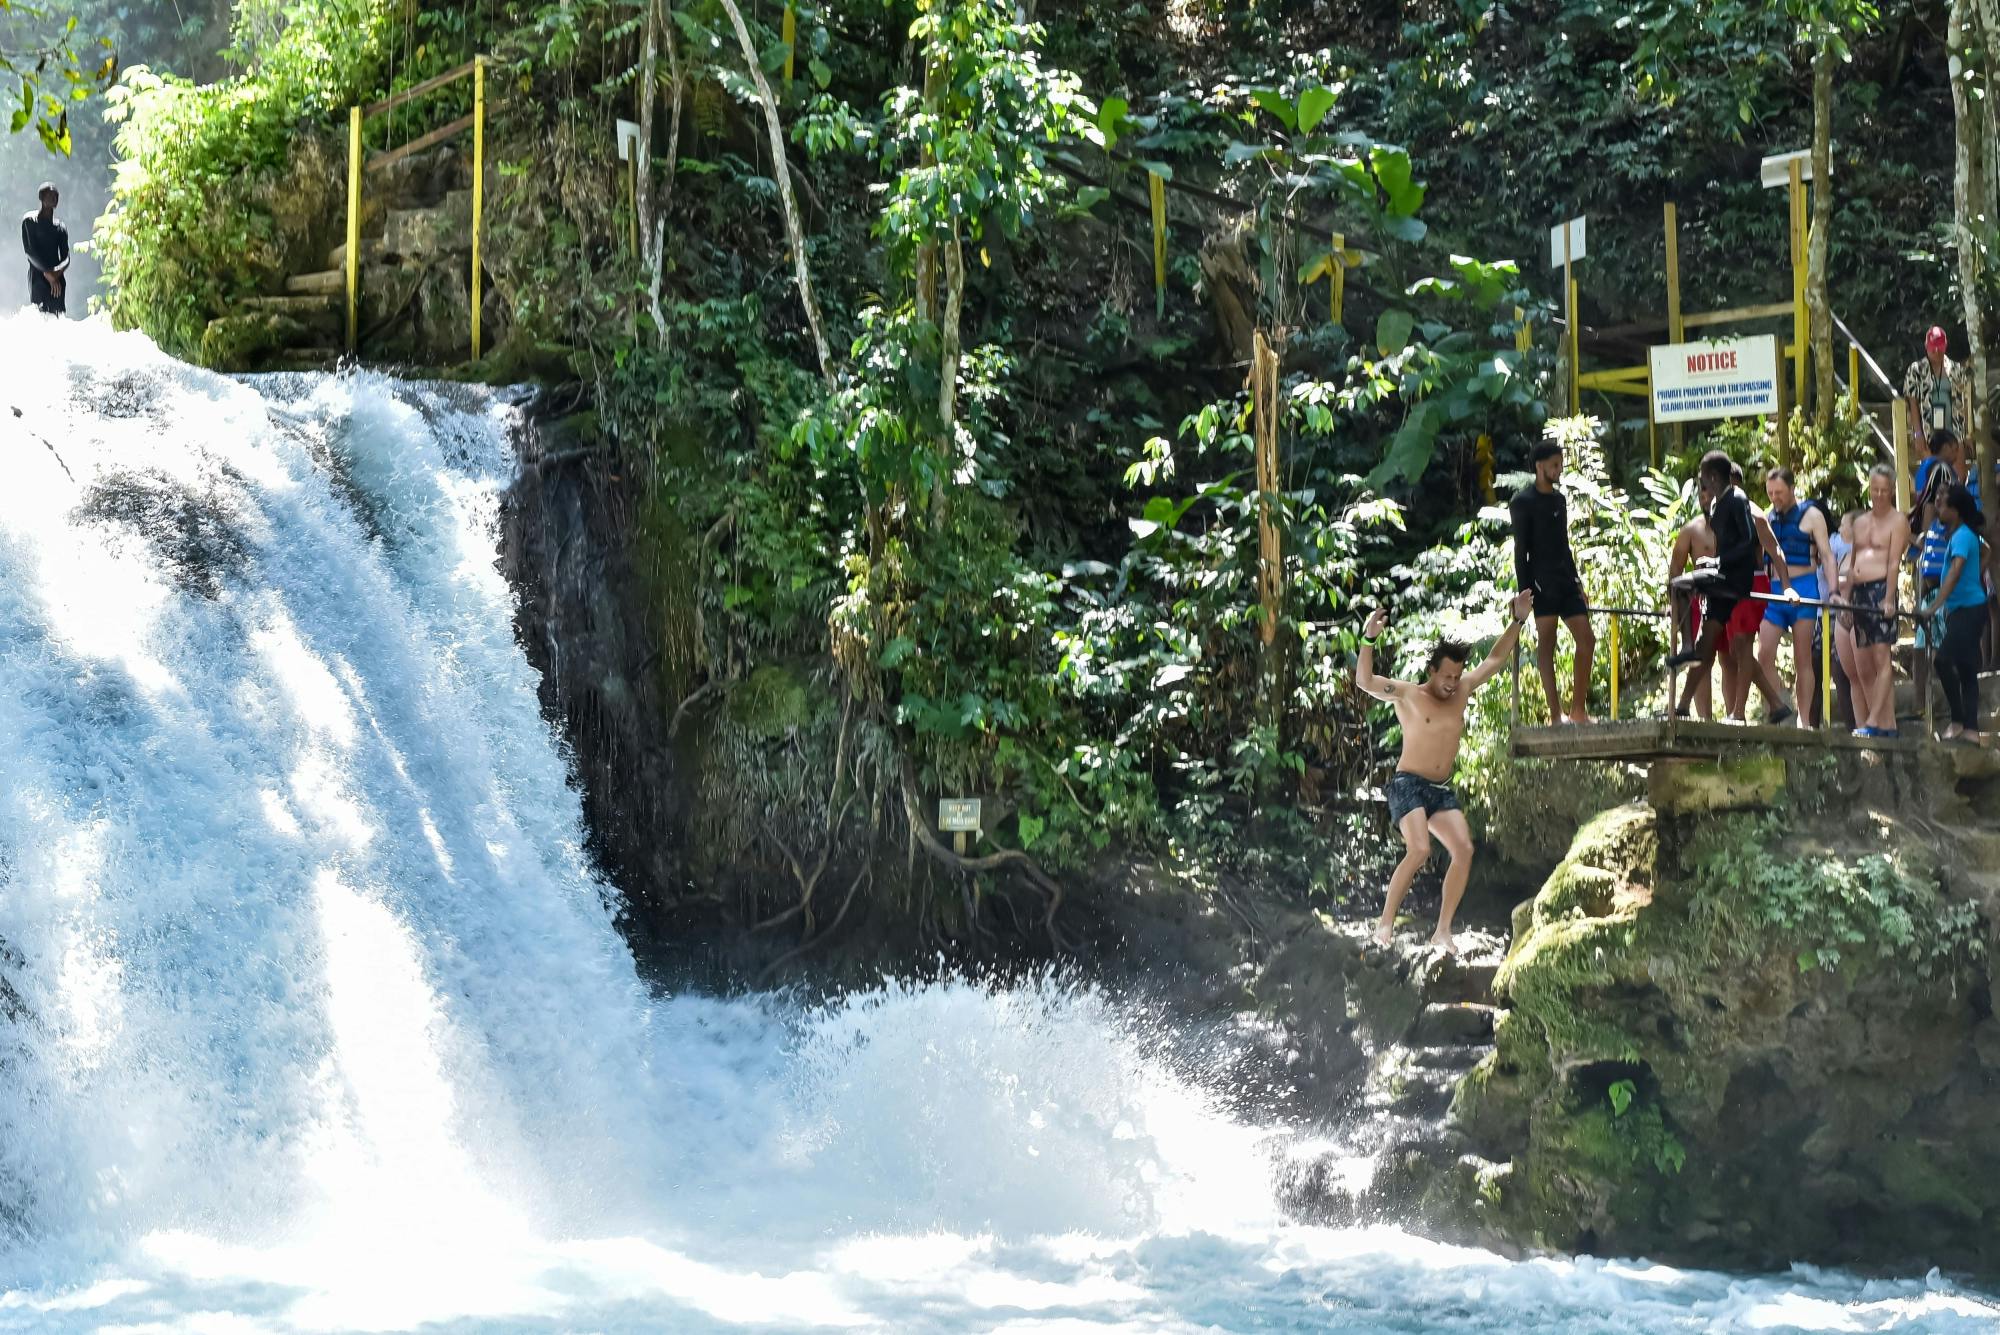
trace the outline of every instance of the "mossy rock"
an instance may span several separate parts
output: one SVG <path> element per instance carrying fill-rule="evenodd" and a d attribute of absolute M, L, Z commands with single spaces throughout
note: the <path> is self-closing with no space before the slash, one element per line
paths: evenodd
<path fill-rule="evenodd" d="M 1947 892 L 1942 866 L 1895 811 L 1791 805 L 1781 815 L 1656 813 L 1644 804 L 1615 809 L 1586 824 L 1539 894 L 1516 915 L 1517 935 L 1494 989 L 1511 1008 L 1495 1031 L 1495 1050 L 1458 1085 L 1450 1118 L 1477 1157 L 1513 1167 L 1487 1184 L 1467 1216 L 1512 1246 L 1641 1254 L 1702 1264 L 1763 1265 L 1795 1260 L 1941 1264 L 2000 1272 L 2000 1149 L 1982 1129 L 2000 1114 L 2000 1096 L 1979 1056 L 1986 924 Z M 1729 779 L 1767 784 L 1769 767 L 1753 766 Z"/>
<path fill-rule="evenodd" d="M 245 312 L 221 317 L 210 322 L 204 333 L 200 354 L 201 364 L 208 369 L 225 372 L 254 371 L 267 364 L 276 353 L 308 344 L 312 336 L 303 323 L 288 315 L 266 312 Z"/>
<path fill-rule="evenodd" d="M 778 666 L 765 666 L 757 669 L 729 695 L 728 713 L 731 721 L 750 735 L 766 739 L 779 737 L 808 724 L 813 716 L 806 683 L 790 669 Z"/>
<path fill-rule="evenodd" d="M 1787 766 L 1784 759 L 1774 754 L 1741 755 L 1714 762 L 1659 762 L 1650 767 L 1649 798 L 1654 810 L 1681 814 L 1770 807 L 1780 800 L 1787 787 Z"/>

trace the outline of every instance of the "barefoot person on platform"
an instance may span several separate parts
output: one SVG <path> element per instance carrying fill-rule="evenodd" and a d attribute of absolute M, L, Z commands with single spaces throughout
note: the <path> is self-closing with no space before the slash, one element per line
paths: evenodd
<path fill-rule="evenodd" d="M 1453 951 L 1452 918 L 1467 886 L 1472 858 L 1471 834 L 1450 783 L 1465 725 L 1465 711 L 1471 695 L 1499 671 L 1513 651 L 1535 595 L 1525 590 L 1513 599 L 1511 623 L 1481 664 L 1466 672 L 1467 646 L 1444 640 L 1431 653 L 1424 682 L 1411 684 L 1375 674 L 1372 647 L 1386 625 L 1386 610 L 1377 609 L 1366 624 L 1356 675 L 1358 689 L 1393 706 L 1404 735 L 1399 764 L 1386 790 L 1392 819 L 1405 843 L 1407 852 L 1393 872 L 1375 939 L 1382 946 L 1390 943 L 1396 912 L 1415 877 L 1429 859 L 1433 832 L 1450 854 L 1437 928 L 1429 944 Z"/>
<path fill-rule="evenodd" d="M 1552 724 L 1589 722 L 1588 693 L 1596 642 L 1569 539 L 1566 497 L 1557 485 L 1564 463 L 1562 447 L 1546 440 L 1533 449 L 1534 483 L 1518 492 L 1510 502 L 1517 588 L 1532 591 L 1537 635 L 1537 665 Z M 1570 708 L 1565 717 L 1556 672 L 1556 628 L 1559 621 L 1571 633 L 1574 649 Z"/>
<path fill-rule="evenodd" d="M 1750 599 L 1756 563 L 1762 544 L 1752 509 L 1743 490 L 1732 482 L 1732 462 L 1721 451 L 1711 451 L 1702 459 L 1699 476 L 1701 498 L 1717 547 L 1717 573 L 1705 588 L 1700 635 L 1696 644 L 1669 657 L 1665 665 L 1671 669 L 1693 664 L 1695 669 L 1687 680 L 1675 708 L 1676 716 L 1685 716 L 1703 678 L 1710 672 L 1722 634 L 1739 607 Z M 1768 722 L 1782 725 L 1795 713 L 1768 667 L 1751 657 L 1747 669 L 1767 700 Z M 1786 581 L 1786 570 L 1782 565 L 1773 568 L 1774 577 Z"/>

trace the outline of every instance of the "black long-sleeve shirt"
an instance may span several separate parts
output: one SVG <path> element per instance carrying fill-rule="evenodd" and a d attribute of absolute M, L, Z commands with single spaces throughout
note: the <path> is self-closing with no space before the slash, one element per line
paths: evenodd
<path fill-rule="evenodd" d="M 1750 504 L 1741 489 L 1732 486 L 1713 502 L 1709 514 L 1710 525 L 1716 540 L 1719 571 L 1732 593 L 1746 596 L 1751 589 L 1761 546 Z"/>
<path fill-rule="evenodd" d="M 35 211 L 23 216 L 21 231 L 24 250 L 31 264 L 31 276 L 65 271 L 70 259 L 70 244 L 66 226 L 52 218 L 45 223 Z"/>
<path fill-rule="evenodd" d="M 1513 530 L 1517 589 L 1553 593 L 1580 584 L 1569 542 L 1566 498 L 1558 488 L 1544 494 L 1531 484 L 1516 493 L 1509 504 Z"/>

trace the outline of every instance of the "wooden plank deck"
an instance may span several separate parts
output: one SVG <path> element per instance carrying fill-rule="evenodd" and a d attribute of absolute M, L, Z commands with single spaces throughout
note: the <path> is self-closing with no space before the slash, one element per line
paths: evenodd
<path fill-rule="evenodd" d="M 1794 726 L 1749 725 L 1693 720 L 1648 719 L 1561 726 L 1515 726 L 1511 733 L 1511 752 L 1515 757 L 1545 759 L 1643 761 L 1666 759 L 1710 759 L 1745 750 L 1775 751 L 1877 750 L 1887 752 L 1915 752 L 1926 744 L 1913 734 L 1893 739 L 1864 739 L 1852 737 L 1847 729 L 1804 729 Z"/>

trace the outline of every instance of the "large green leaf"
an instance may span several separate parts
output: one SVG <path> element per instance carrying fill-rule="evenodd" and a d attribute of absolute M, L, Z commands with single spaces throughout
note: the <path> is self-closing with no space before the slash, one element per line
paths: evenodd
<path fill-rule="evenodd" d="M 1381 355 L 1385 357 L 1393 356 L 1406 348 L 1415 325 L 1414 317 L 1407 311 L 1392 308 L 1382 313 L 1378 320 L 1376 335 L 1376 346 Z"/>
<path fill-rule="evenodd" d="M 1415 406 L 1393 438 L 1381 464 L 1365 480 L 1370 488 L 1378 489 L 1390 482 L 1400 479 L 1415 481 L 1421 478 L 1430 461 L 1441 424 L 1439 408 L 1434 403 L 1427 401 Z"/>
<path fill-rule="evenodd" d="M 1298 114 L 1291 102 L 1275 90 L 1266 88 L 1252 90 L 1252 98 L 1257 104 L 1280 121 L 1288 131 L 1296 129 L 1298 125 Z"/>
<path fill-rule="evenodd" d="M 1310 133 L 1315 130 L 1335 104 L 1337 100 L 1336 94 L 1330 89 L 1319 85 L 1305 90 L 1300 94 L 1297 104 L 1297 127 L 1303 133 Z"/>
<path fill-rule="evenodd" d="M 1388 209 L 1392 214 L 1407 217 L 1415 214 L 1421 206 L 1425 195 L 1425 188 L 1413 181 L 1413 166 L 1408 152 L 1400 147 L 1378 145 L 1372 150 L 1370 159 L 1376 179 L 1386 197 Z"/>

